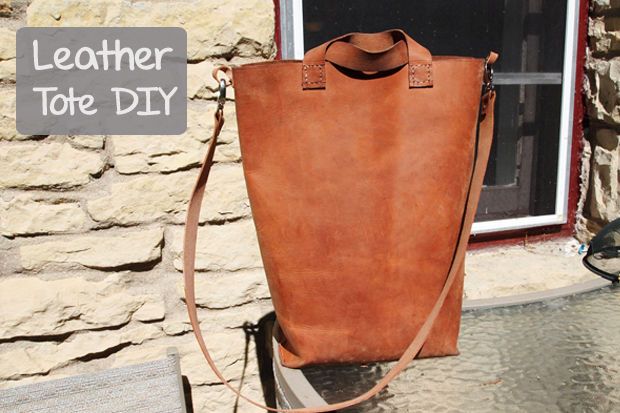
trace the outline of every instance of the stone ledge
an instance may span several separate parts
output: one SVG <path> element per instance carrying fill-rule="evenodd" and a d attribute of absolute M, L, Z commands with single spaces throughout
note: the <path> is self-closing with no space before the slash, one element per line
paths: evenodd
<path fill-rule="evenodd" d="M 598 277 L 587 270 L 581 263 L 582 256 L 578 254 L 579 242 L 572 238 L 560 238 L 560 239 L 523 245 L 504 247 L 495 247 L 472 251 L 468 252 L 466 259 L 464 295 L 464 299 L 483 299 L 509 296 L 564 287 L 594 279 Z"/>

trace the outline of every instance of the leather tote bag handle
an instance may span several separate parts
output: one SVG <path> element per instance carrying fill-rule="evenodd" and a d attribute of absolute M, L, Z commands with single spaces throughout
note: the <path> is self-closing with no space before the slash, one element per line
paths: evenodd
<path fill-rule="evenodd" d="M 394 29 L 378 33 L 352 33 L 336 38 L 309 51 L 304 56 L 302 68 L 302 88 L 307 89 L 324 89 L 326 85 L 325 61 L 351 70 L 377 72 L 391 70 L 404 65 L 408 65 L 409 81 L 409 88 L 432 87 L 432 58 L 431 53 L 401 30 Z"/>
<path fill-rule="evenodd" d="M 220 100 L 214 118 L 214 128 L 205 157 L 188 205 L 184 237 L 183 268 L 185 287 L 185 299 L 191 325 L 201 350 L 214 373 L 220 381 L 240 398 L 255 406 L 271 412 L 294 413 L 313 413 L 330 412 L 350 407 L 370 399 L 380 392 L 401 372 L 412 362 L 423 346 L 438 316 L 458 272 L 459 263 L 464 259 L 468 243 L 469 229 L 473 222 L 482 185 L 492 141 L 495 94 L 491 81 L 492 72 L 490 67 L 499 56 L 492 51 L 487 58 L 487 72 L 485 76 L 485 83 L 480 102 L 480 118 L 476 134 L 476 139 L 466 202 L 462 218 L 458 241 L 444 285 L 424 323 L 401 357 L 386 374 L 370 389 L 355 398 L 340 402 L 317 407 L 309 407 L 290 409 L 280 409 L 267 406 L 244 395 L 226 379 L 216 365 L 206 345 L 200 326 L 195 299 L 195 267 L 196 245 L 200 211 L 207 181 L 212 164 L 218 137 L 224 123 L 223 100 Z M 214 69 L 214 76 L 220 83 L 220 97 L 224 93 L 226 82 L 217 78 L 217 72 L 231 73 L 229 67 L 223 67 Z"/>

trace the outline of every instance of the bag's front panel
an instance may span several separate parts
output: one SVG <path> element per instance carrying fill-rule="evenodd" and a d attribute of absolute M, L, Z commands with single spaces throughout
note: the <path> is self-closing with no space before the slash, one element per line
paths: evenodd
<path fill-rule="evenodd" d="M 261 251 L 279 323 L 286 337 L 282 354 L 286 365 L 297 366 L 311 363 L 386 360 L 398 358 L 420 328 L 442 287 L 448 271 L 459 232 L 472 164 L 483 67 L 482 60 L 465 58 L 435 59 L 433 63 L 433 88 L 409 88 L 407 67 L 379 76 L 345 73 L 328 63 L 325 72 L 327 81 L 325 90 L 301 90 L 301 62 L 280 62 L 245 66 L 234 71 L 236 101 L 244 169 Z M 421 355 L 455 354 L 460 315 L 462 278 L 455 283 Z"/>

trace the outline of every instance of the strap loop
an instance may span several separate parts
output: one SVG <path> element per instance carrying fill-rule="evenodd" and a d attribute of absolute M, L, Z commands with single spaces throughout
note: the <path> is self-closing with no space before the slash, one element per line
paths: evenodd
<path fill-rule="evenodd" d="M 215 67 L 212 71 L 212 76 L 219 84 L 221 80 L 225 80 L 226 86 L 233 86 L 233 75 L 232 68 L 227 65 L 221 65 Z M 224 72 L 224 77 L 219 77 L 219 72 Z"/>

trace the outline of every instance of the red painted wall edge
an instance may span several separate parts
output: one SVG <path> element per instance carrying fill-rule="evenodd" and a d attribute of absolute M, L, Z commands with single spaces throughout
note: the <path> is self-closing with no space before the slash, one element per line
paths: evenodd
<path fill-rule="evenodd" d="M 582 141 L 584 134 L 583 124 L 585 115 L 583 89 L 586 44 L 587 40 L 587 27 L 589 4 L 589 0 L 581 0 L 579 10 L 579 22 L 578 27 L 574 99 L 572 138 L 570 162 L 567 223 L 562 225 L 543 226 L 520 230 L 502 231 L 485 234 L 474 235 L 470 236 L 470 250 L 492 245 L 508 245 L 569 236 L 574 234 L 577 205 L 579 198 L 579 179 L 583 146 Z M 280 0 L 274 0 L 275 18 L 275 29 L 274 38 L 277 49 L 276 60 L 281 60 L 281 38 L 280 15 Z"/>

